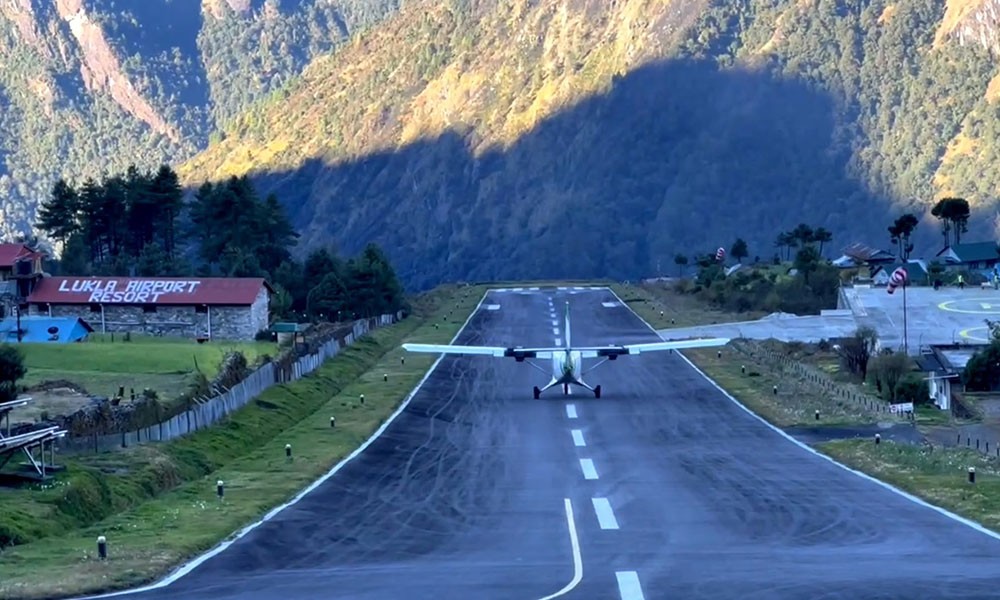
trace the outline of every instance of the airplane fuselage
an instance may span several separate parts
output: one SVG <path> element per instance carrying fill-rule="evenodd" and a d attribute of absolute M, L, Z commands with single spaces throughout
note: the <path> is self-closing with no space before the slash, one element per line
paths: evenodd
<path fill-rule="evenodd" d="M 581 352 L 577 351 L 567 350 L 567 351 L 553 354 L 553 376 L 557 384 L 579 383 L 582 364 L 582 357 Z"/>

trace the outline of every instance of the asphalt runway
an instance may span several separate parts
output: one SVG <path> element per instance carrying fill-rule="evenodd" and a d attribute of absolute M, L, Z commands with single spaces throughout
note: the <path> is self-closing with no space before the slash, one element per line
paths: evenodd
<path fill-rule="evenodd" d="M 626 356 L 587 375 L 588 384 L 602 384 L 601 400 L 578 388 L 567 398 L 555 389 L 533 401 L 530 387 L 548 382 L 548 375 L 507 359 L 445 357 L 404 411 L 368 449 L 308 495 L 169 586 L 129 597 L 156 598 L 293 600 L 301 598 L 504 599 L 783 599 L 996 598 L 1000 592 L 1000 541 L 848 471 L 788 440 L 730 400 L 675 353 Z M 571 302 L 574 345 L 658 341 L 657 336 L 608 291 L 565 290 L 492 292 L 455 342 L 461 344 L 548 346 L 562 339 L 561 305 Z"/>

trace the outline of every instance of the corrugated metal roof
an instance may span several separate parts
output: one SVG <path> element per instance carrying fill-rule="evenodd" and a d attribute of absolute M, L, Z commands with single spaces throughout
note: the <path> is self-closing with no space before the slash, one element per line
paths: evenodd
<path fill-rule="evenodd" d="M 31 256 L 34 253 L 26 245 L 18 243 L 0 243 L 0 267 L 13 267 L 18 258 Z"/>
<path fill-rule="evenodd" d="M 271 288 L 263 278 L 141 278 L 109 277 L 46 277 L 39 281 L 28 299 L 28 303 L 39 304 L 146 304 L 169 305 L 252 305 L 263 287 L 272 292 Z"/>
<path fill-rule="evenodd" d="M 21 317 L 20 322 L 22 332 L 20 341 L 29 343 L 42 342 L 53 342 L 66 343 L 78 341 L 83 339 L 94 330 L 87 322 L 78 317 L 58 317 L 32 316 L 30 317 Z M 17 318 L 6 318 L 0 322 L 0 341 L 11 343 L 17 343 Z"/>

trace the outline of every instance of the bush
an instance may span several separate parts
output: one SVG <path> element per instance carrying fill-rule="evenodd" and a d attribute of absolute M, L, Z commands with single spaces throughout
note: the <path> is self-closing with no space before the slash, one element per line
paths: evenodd
<path fill-rule="evenodd" d="M 895 388 L 895 396 L 898 401 L 903 402 L 912 402 L 916 405 L 931 403 L 928 384 L 918 373 L 908 373 L 900 379 Z"/>
<path fill-rule="evenodd" d="M 17 382 L 25 376 L 27 370 L 24 364 L 24 357 L 18 348 L 9 344 L 2 344 L 0 347 L 0 402 L 10 401 L 16 399 L 18 392 L 18 387 Z"/>

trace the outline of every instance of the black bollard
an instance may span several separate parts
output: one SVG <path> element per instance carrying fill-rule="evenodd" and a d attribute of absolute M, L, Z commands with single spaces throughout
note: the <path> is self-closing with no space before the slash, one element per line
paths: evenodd
<path fill-rule="evenodd" d="M 286 458 L 291 459 L 292 453 L 291 445 L 290 444 L 286 444 L 285 449 Z"/>
<path fill-rule="evenodd" d="M 365 400 L 364 398 L 364 394 L 360 394 L 360 395 L 359 399 L 361 404 L 364 404 Z"/>
<path fill-rule="evenodd" d="M 401 365 L 404 365 L 405 363 L 405 356 L 403 357 L 401 357 Z"/>
<path fill-rule="evenodd" d="M 977 437 L 977 442 L 976 447 L 977 451 L 980 447 L 980 441 Z"/>
<path fill-rule="evenodd" d="M 387 382 L 388 378 L 388 375 L 386 374 L 384 374 L 383 377 L 384 382 Z"/>
<path fill-rule="evenodd" d="M 330 426 L 331 428 L 335 428 L 335 417 L 330 416 Z"/>
<path fill-rule="evenodd" d="M 217 483 L 217 495 L 220 500 L 223 499 L 224 495 L 224 484 L 223 480 L 218 480 Z"/>
<path fill-rule="evenodd" d="M 718 350 L 717 353 L 717 358 L 720 358 L 721 360 L 721 350 Z"/>
<path fill-rule="evenodd" d="M 107 545 L 105 536 L 102 535 L 97 538 L 98 555 L 101 560 L 105 560 L 107 557 Z"/>
<path fill-rule="evenodd" d="M 745 374 L 746 373 L 746 369 L 745 365 L 741 365 L 741 374 Z"/>
<path fill-rule="evenodd" d="M 820 412 L 817 408 L 815 411 L 815 420 L 820 420 Z"/>
<path fill-rule="evenodd" d="M 878 445 L 880 444 L 881 438 L 879 433 L 876 433 L 875 436 L 875 444 Z"/>
<path fill-rule="evenodd" d="M 773 395 L 777 395 L 778 392 L 777 385 L 774 385 L 773 388 Z"/>
<path fill-rule="evenodd" d="M 971 485 L 975 483 L 975 468 L 973 467 L 969 467 L 968 470 L 968 481 Z"/>

